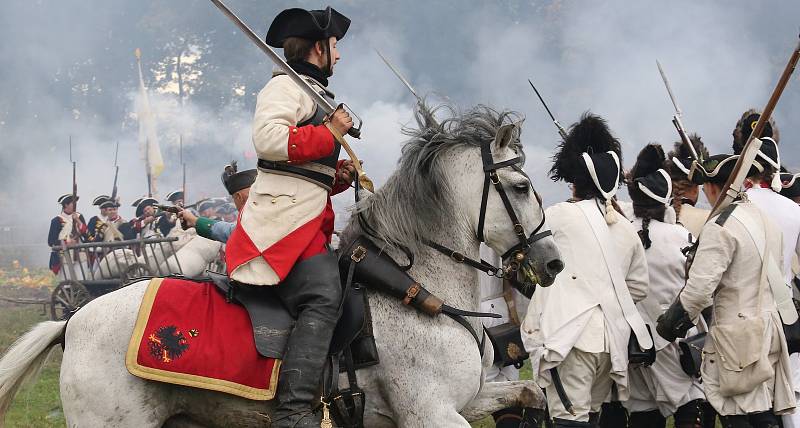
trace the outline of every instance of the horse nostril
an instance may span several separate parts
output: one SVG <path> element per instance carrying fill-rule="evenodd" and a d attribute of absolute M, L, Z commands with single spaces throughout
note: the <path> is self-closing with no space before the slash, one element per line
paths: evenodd
<path fill-rule="evenodd" d="M 564 268 L 564 264 L 560 259 L 556 259 L 547 263 L 546 267 L 549 274 L 554 275 L 560 273 Z"/>

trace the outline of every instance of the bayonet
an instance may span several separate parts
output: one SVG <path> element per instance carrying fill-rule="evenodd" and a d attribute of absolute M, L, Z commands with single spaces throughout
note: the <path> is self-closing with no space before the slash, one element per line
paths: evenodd
<path fill-rule="evenodd" d="M 383 61 L 390 69 L 415 97 L 420 105 L 422 105 L 423 101 L 411 84 L 393 64 L 376 48 L 375 51 L 378 55 Z"/>
<path fill-rule="evenodd" d="M 357 115 L 345 104 L 334 106 L 312 87 L 309 82 L 304 79 L 294 70 L 263 40 L 220 0 L 210 0 L 214 5 L 225 15 L 264 53 L 305 93 L 329 116 L 340 107 L 347 111 L 355 121 L 359 122 L 358 126 L 353 126 L 347 133 L 355 138 L 360 138 L 361 122 Z M 347 142 L 330 124 L 326 123 L 332 134 L 350 156 L 362 187 L 373 193 L 374 187 L 372 182 L 363 171 L 360 160 Z"/>
<path fill-rule="evenodd" d="M 182 165 L 182 183 L 183 201 L 183 205 L 185 205 L 187 201 L 186 184 L 186 164 L 183 159 L 182 139 L 182 135 L 180 135 L 180 161 Z"/>
<path fill-rule="evenodd" d="M 566 139 L 567 135 L 566 131 L 554 116 L 548 107 L 546 103 L 541 95 L 535 86 L 529 78 L 528 80 L 529 84 L 533 89 L 542 104 L 550 117 L 552 121 L 555 125 L 562 139 Z"/>
<path fill-rule="evenodd" d="M 115 159 L 114 164 L 115 172 L 112 190 L 111 199 L 116 203 L 118 203 L 117 198 L 118 189 L 117 185 L 118 181 L 118 173 L 119 171 L 118 160 L 119 140 L 116 143 L 115 155 Z"/>
<path fill-rule="evenodd" d="M 658 69 L 676 113 L 673 115 L 672 122 L 676 129 L 682 141 L 687 147 L 693 159 L 692 167 L 690 168 L 689 179 L 691 181 L 694 174 L 698 167 L 701 167 L 703 160 L 698 154 L 694 146 L 689 138 L 681 121 L 682 113 L 665 72 L 664 71 L 662 66 L 658 60 L 656 60 Z"/>

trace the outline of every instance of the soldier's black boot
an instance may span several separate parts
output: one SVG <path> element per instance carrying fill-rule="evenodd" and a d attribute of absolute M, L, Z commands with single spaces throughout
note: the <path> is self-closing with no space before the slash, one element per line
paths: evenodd
<path fill-rule="evenodd" d="M 294 328 L 288 340 L 280 371 L 276 397 L 277 407 L 272 419 L 274 428 L 319 428 L 322 414 L 314 411 L 320 403 L 322 373 L 325 365 L 333 332 L 338 319 L 338 311 L 342 294 L 335 257 L 331 254 L 321 254 L 296 264 L 286 280 L 277 286 L 276 292 L 282 301 L 297 320 Z"/>
<path fill-rule="evenodd" d="M 588 428 L 592 427 L 592 423 L 588 422 L 573 421 L 557 418 L 553 418 L 553 428 Z"/>

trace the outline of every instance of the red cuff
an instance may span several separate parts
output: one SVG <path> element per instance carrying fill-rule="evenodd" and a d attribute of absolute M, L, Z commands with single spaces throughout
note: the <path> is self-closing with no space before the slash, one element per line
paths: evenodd
<path fill-rule="evenodd" d="M 296 127 L 290 126 L 287 151 L 289 160 L 295 162 L 306 162 L 320 159 L 332 154 L 334 150 L 334 137 L 328 128 L 324 125 L 306 125 L 308 126 Z"/>
<path fill-rule="evenodd" d="M 81 223 L 79 226 L 79 231 L 81 234 L 85 234 L 88 230 L 88 228 L 85 224 Z"/>

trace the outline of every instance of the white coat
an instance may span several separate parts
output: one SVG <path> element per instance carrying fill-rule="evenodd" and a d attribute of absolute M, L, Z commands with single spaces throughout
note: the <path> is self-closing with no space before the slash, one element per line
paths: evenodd
<path fill-rule="evenodd" d="M 601 248 L 587 219 L 578 203 L 592 207 L 592 214 L 597 216 L 604 222 L 604 204 L 595 199 L 575 203 L 563 202 L 546 209 L 548 222 L 566 267 L 557 277 L 553 286 L 536 290 L 522 326 L 522 336 L 526 349 L 530 352 L 533 372 L 542 388 L 550 384 L 549 368 L 558 366 L 574 346 L 586 352 L 609 352 L 611 361 L 610 376 L 617 385 L 620 399 L 627 399 L 627 347 L 631 332 L 631 327 L 624 316 L 618 299 L 631 299 L 636 303 L 647 296 L 648 271 L 643 247 L 631 224 L 620 215 L 618 221 L 607 226 L 613 239 L 608 245 L 616 255 L 619 271 L 627 286 L 622 295 L 616 294 Z M 637 328 L 644 328 L 644 321 L 636 314 Z"/>

